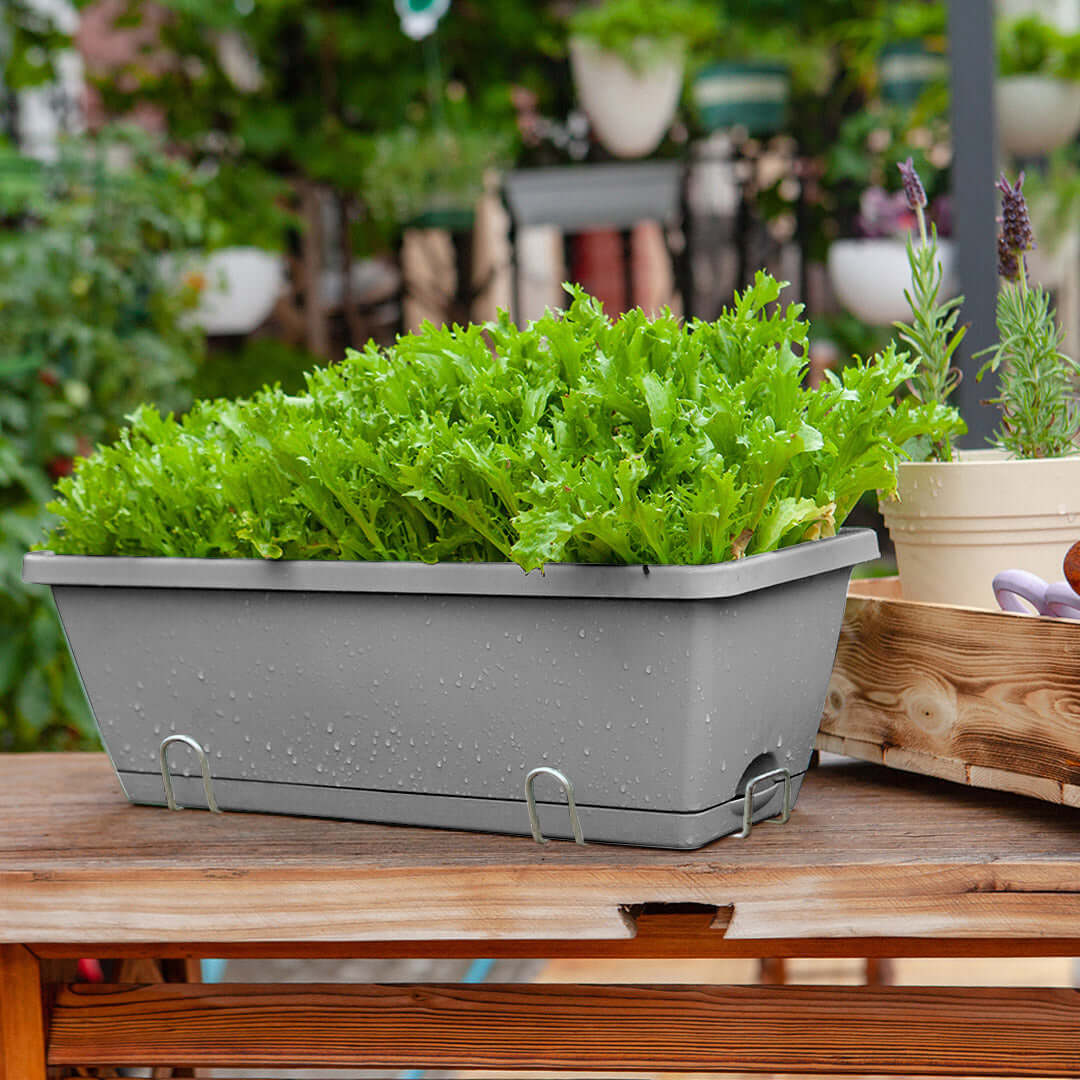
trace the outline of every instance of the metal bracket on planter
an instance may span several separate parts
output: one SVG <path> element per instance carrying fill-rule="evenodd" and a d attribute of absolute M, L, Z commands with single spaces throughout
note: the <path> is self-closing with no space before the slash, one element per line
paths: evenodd
<path fill-rule="evenodd" d="M 543 835 L 539 821 L 534 790 L 535 778 L 540 775 L 548 775 L 555 779 L 562 787 L 566 793 L 568 808 L 574 839 L 577 844 L 584 845 L 585 841 L 578 815 L 571 781 L 559 770 L 544 765 L 530 770 L 525 781 L 525 791 L 531 830 L 533 838 L 538 844 L 547 844 L 547 840 Z"/>
<path fill-rule="evenodd" d="M 176 734 L 165 737 L 161 742 L 159 749 L 159 762 L 167 804 L 170 810 L 180 810 L 185 809 L 176 802 L 171 775 L 167 762 L 167 750 L 172 743 L 181 743 L 193 749 L 198 755 L 206 800 L 207 809 L 214 813 L 221 813 L 214 796 L 208 758 L 202 745 L 195 739 L 187 735 Z"/>
<path fill-rule="evenodd" d="M 736 836 L 741 839 L 745 839 L 750 835 L 752 827 L 753 805 L 753 793 L 755 788 L 764 783 L 771 780 L 783 780 L 783 802 L 780 814 L 771 816 L 778 819 L 777 824 L 784 824 L 789 820 L 791 813 L 791 786 L 792 778 L 790 772 L 785 768 L 779 768 L 754 777 L 748 782 L 744 793 L 742 830 Z"/>

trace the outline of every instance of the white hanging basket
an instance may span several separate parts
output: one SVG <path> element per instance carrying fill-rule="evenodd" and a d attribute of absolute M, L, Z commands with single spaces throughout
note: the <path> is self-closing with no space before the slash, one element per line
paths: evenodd
<path fill-rule="evenodd" d="M 1022 156 L 1037 156 L 1045 154 L 1070 141 L 1080 130 L 1080 83 L 1042 75 L 1033 74 L 1009 76 L 999 79 L 996 88 L 996 102 L 999 132 L 1003 149 L 1012 154 Z"/>
<path fill-rule="evenodd" d="M 252 332 L 268 318 L 284 286 L 284 266 L 282 256 L 256 247 L 234 247 L 222 249 L 205 256 L 197 256 L 177 260 L 168 256 L 163 257 L 163 270 L 166 275 L 198 275 L 203 281 L 198 307 L 191 315 L 192 321 L 210 335 L 240 335 Z"/>
<path fill-rule="evenodd" d="M 904 240 L 895 238 L 840 239 L 831 245 L 828 256 L 829 279 L 837 299 L 844 308 L 865 322 L 877 326 L 889 326 L 897 320 L 910 321 L 911 312 L 903 290 L 911 288 L 911 277 Z M 954 251 L 950 241 L 939 238 L 938 249 L 944 271 L 941 300 L 956 294 L 957 288 L 954 273 Z"/>
<path fill-rule="evenodd" d="M 649 154 L 659 145 L 671 124 L 683 83 L 684 52 L 681 46 L 674 46 L 637 71 L 616 54 L 605 50 L 585 38 L 575 37 L 570 40 L 571 69 L 577 96 L 599 140 L 612 154 L 622 158 L 637 158 Z M 642 53 L 655 52 L 655 43 L 641 40 Z"/>

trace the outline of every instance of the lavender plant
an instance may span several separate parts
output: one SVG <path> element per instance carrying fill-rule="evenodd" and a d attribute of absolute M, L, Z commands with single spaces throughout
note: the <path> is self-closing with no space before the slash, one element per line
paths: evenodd
<path fill-rule="evenodd" d="M 998 237 L 998 272 L 1005 282 L 997 301 L 998 343 L 979 354 L 991 356 L 976 377 L 981 381 L 987 370 L 999 373 L 998 395 L 988 401 L 999 406 L 1002 418 L 993 443 L 1019 458 L 1055 457 L 1075 453 L 1080 435 L 1080 414 L 1075 397 L 1080 365 L 1061 351 L 1063 336 L 1047 293 L 1042 287 L 1029 285 L 1025 254 L 1036 246 L 1028 209 L 1022 190 L 1024 178 L 1023 172 L 1012 186 L 1003 173 L 997 185 L 1002 197 L 1001 230 Z"/>
<path fill-rule="evenodd" d="M 921 403 L 944 406 L 961 379 L 961 372 L 952 365 L 952 359 L 966 332 L 966 324 L 957 325 L 964 298 L 960 296 L 938 302 L 944 273 L 938 249 L 937 227 L 932 223 L 928 230 L 925 210 L 927 203 L 925 189 L 910 157 L 899 165 L 907 205 L 915 213 L 919 228 L 919 243 L 915 243 L 910 233 L 907 240 L 907 253 L 912 279 L 912 289 L 904 292 L 912 311 L 912 323 L 895 323 L 901 340 L 912 349 L 912 358 L 919 366 L 908 384 L 911 394 Z M 954 413 L 955 419 L 936 440 L 924 440 L 921 455 L 913 449 L 912 456 L 947 462 L 953 460 L 953 439 L 966 431 L 966 426 L 958 413 Z"/>

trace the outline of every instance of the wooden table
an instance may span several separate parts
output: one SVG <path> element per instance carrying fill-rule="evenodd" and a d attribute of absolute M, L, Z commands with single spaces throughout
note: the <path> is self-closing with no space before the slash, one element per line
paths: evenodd
<path fill-rule="evenodd" d="M 1074 990 L 768 986 L 364 985 L 51 985 L 47 968 L 61 958 L 250 956 L 602 957 L 1080 955 L 1080 812 L 1014 796 L 991 794 L 863 764 L 823 766 L 810 775 L 790 823 L 758 825 L 746 842 L 727 838 L 697 852 L 670 852 L 501 837 L 282 817 L 167 810 L 127 805 L 103 755 L 0 756 L 0 1079 L 43 1080 L 48 1065 L 430 1068 L 1055 1076 L 1080 1076 L 1080 993 Z"/>

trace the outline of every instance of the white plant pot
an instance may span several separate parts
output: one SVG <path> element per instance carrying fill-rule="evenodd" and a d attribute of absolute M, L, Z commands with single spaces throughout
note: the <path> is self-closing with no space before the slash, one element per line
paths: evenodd
<path fill-rule="evenodd" d="M 996 86 L 996 103 L 999 132 L 1003 149 L 1012 154 L 1022 156 L 1036 156 L 1045 154 L 1070 141 L 1080 130 L 1080 83 L 1041 75 L 1017 75 L 999 79 Z"/>
<path fill-rule="evenodd" d="M 571 69 L 577 96 L 600 142 L 613 154 L 622 158 L 634 158 L 647 155 L 658 146 L 671 124 L 682 88 L 684 60 L 682 47 L 673 47 L 671 52 L 638 72 L 617 55 L 602 49 L 588 40 L 576 37 L 570 40 Z"/>
<path fill-rule="evenodd" d="M 198 306 L 190 317 L 192 321 L 210 335 L 239 335 L 252 332 L 269 316 L 284 286 L 284 264 L 281 255 L 253 247 L 224 248 L 207 256 L 192 256 L 180 259 L 170 256 L 162 256 L 162 272 L 169 277 L 198 275 L 204 282 Z"/>
<path fill-rule="evenodd" d="M 896 549 L 904 600 L 997 609 L 991 583 L 999 571 L 1022 568 L 1050 582 L 1063 579 L 1062 564 L 1067 550 L 1080 536 L 1080 456 L 1019 461 L 993 449 L 960 452 L 959 460 L 949 463 L 902 463 L 899 468 L 897 500 L 882 500 L 881 508 Z"/>
<path fill-rule="evenodd" d="M 828 270 L 830 282 L 838 301 L 850 312 L 870 325 L 887 326 L 898 320 L 910 321 L 911 312 L 903 291 L 912 285 L 905 243 L 903 239 L 886 238 L 882 239 L 845 239 L 836 241 L 831 245 L 828 255 Z M 939 238 L 938 249 L 944 273 L 940 300 L 955 295 L 957 288 L 954 272 L 954 250 L 950 241 Z"/>

